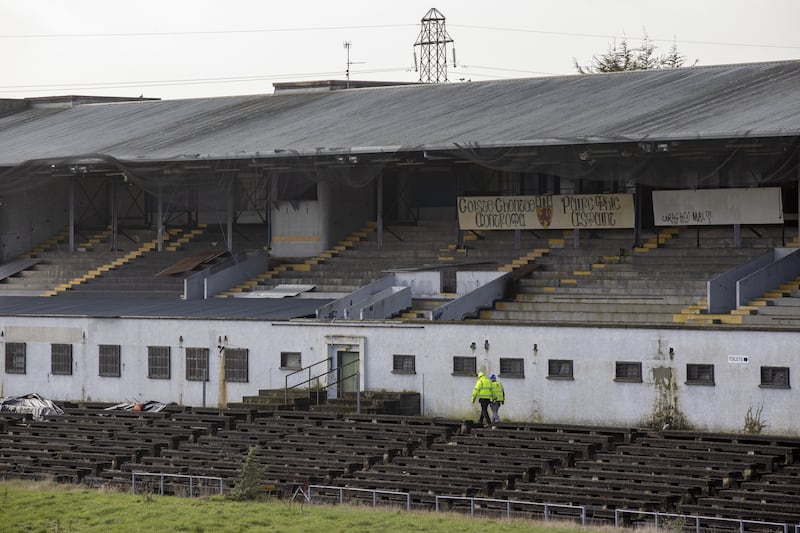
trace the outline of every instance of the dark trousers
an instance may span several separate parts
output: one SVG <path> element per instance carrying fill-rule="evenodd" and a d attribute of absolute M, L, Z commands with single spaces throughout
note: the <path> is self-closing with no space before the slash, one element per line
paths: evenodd
<path fill-rule="evenodd" d="M 487 423 L 491 423 L 491 419 L 488 411 L 488 407 L 491 402 L 491 400 L 487 398 L 479 398 L 479 402 L 481 407 L 481 412 L 480 417 L 477 424 L 482 424 Z"/>

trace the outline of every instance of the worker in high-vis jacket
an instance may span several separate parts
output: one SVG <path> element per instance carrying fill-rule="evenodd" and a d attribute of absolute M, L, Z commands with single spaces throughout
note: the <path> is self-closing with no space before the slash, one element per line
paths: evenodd
<path fill-rule="evenodd" d="M 500 406 L 504 404 L 505 395 L 504 394 L 504 389 L 501 383 L 497 379 L 495 374 L 491 374 L 489 378 L 492 384 L 493 396 L 490 406 L 492 411 L 492 422 L 496 423 L 500 422 L 499 412 Z"/>
<path fill-rule="evenodd" d="M 479 400 L 481 411 L 480 417 L 477 423 L 478 426 L 482 426 L 486 422 L 487 424 L 492 421 L 488 412 L 488 407 L 493 400 L 492 383 L 483 371 L 477 373 L 477 380 L 472 393 L 472 403 L 475 403 L 476 398 Z"/>

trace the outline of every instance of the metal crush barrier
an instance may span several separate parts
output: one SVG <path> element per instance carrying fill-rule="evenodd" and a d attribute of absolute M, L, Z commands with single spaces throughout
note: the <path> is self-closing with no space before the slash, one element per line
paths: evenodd
<path fill-rule="evenodd" d="M 224 482 L 222 477 L 195 475 L 142 472 L 131 472 L 131 490 L 133 494 L 137 494 L 137 477 L 144 478 L 158 478 L 158 494 L 162 496 L 166 494 L 166 486 L 165 481 L 170 480 L 176 480 L 183 483 L 184 488 L 188 484 L 188 497 L 193 497 L 199 494 L 198 488 L 211 486 L 210 482 L 218 485 L 218 494 L 224 494 Z M 152 487 L 155 485 L 149 484 L 144 485 L 148 487 Z"/>
<path fill-rule="evenodd" d="M 694 533 L 703 533 L 702 523 L 708 523 L 705 530 L 714 529 L 713 524 L 736 524 L 740 533 L 744 533 L 747 525 L 754 526 L 760 530 L 767 526 L 773 531 L 777 528 L 786 533 L 792 533 L 789 528 L 793 528 L 793 533 L 800 533 L 800 524 L 792 525 L 787 523 L 764 521 L 697 515 L 688 515 L 673 513 L 624 509 L 615 509 L 614 513 L 615 527 L 625 527 L 624 520 L 624 515 L 647 516 L 653 517 L 653 525 L 656 530 L 665 529 L 675 532 L 677 522 L 683 522 L 684 526 L 680 529 L 688 530 L 687 524 L 694 522 Z"/>

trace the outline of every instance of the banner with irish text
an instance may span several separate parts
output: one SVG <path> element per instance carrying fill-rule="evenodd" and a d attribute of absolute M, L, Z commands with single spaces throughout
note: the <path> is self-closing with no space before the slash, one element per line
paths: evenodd
<path fill-rule="evenodd" d="M 460 230 L 504 230 L 527 229 L 633 228 L 635 223 L 633 194 L 588 194 L 583 195 L 509 196 L 493 196 L 459 197 L 457 206 Z"/>

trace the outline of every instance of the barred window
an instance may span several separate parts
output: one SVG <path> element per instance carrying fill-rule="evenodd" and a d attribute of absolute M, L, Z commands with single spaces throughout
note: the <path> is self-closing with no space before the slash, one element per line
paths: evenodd
<path fill-rule="evenodd" d="M 569 380 L 574 379 L 573 372 L 573 360 L 557 359 L 548 359 L 548 379 L 560 379 Z"/>
<path fill-rule="evenodd" d="M 476 357 L 454 356 L 453 359 L 453 375 L 466 375 L 475 376 L 477 371 L 476 361 Z"/>
<path fill-rule="evenodd" d="M 26 343 L 7 342 L 5 345 L 5 370 L 7 374 L 26 374 Z"/>
<path fill-rule="evenodd" d="M 500 358 L 499 363 L 499 372 L 501 377 L 508 378 L 524 378 L 524 359 L 520 358 Z"/>
<path fill-rule="evenodd" d="M 642 366 L 641 362 L 635 362 L 617 361 L 615 364 L 615 381 L 622 382 L 642 382 Z"/>
<path fill-rule="evenodd" d="M 393 373 L 404 374 L 415 374 L 415 355 L 393 354 Z"/>
<path fill-rule="evenodd" d="M 789 367 L 781 367 L 761 366 L 761 387 L 770 388 L 790 388 L 789 375 Z"/>
<path fill-rule="evenodd" d="M 55 343 L 51 345 L 51 373 L 55 375 L 72 375 L 73 357 L 71 344 L 61 344 Z"/>
<path fill-rule="evenodd" d="M 99 345 L 99 376 L 104 377 L 121 377 L 120 345 Z"/>
<path fill-rule="evenodd" d="M 280 361 L 281 369 L 302 369 L 301 352 L 281 352 L 281 359 Z"/>
<path fill-rule="evenodd" d="M 686 383 L 690 385 L 714 385 L 714 364 L 687 364 L 686 371 L 687 376 L 686 379 Z"/>
<path fill-rule="evenodd" d="M 170 379 L 171 375 L 170 370 L 171 365 L 170 348 L 169 346 L 148 346 L 148 378 L 153 379 Z"/>
<path fill-rule="evenodd" d="M 186 381 L 209 381 L 209 348 L 187 347 L 185 356 L 186 362 Z"/>
<path fill-rule="evenodd" d="M 224 353 L 224 360 L 225 382 L 249 382 L 249 353 L 248 349 L 234 348 L 225 348 Z"/>

